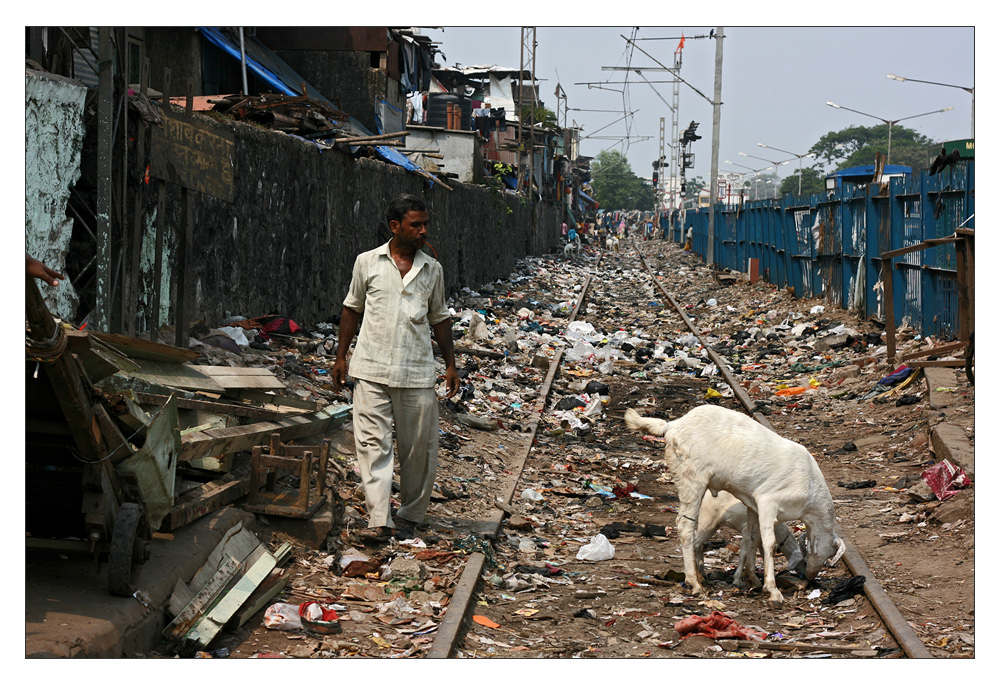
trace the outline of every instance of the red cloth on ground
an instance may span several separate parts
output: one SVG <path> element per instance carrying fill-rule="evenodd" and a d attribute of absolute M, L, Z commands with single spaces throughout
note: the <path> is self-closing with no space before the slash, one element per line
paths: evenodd
<path fill-rule="evenodd" d="M 766 636 L 766 632 L 761 632 L 749 630 L 739 625 L 729 615 L 716 611 L 707 617 L 692 615 L 677 622 L 674 627 L 682 639 L 692 636 L 700 635 L 715 639 L 724 638 L 730 638 L 750 640 L 763 640 Z"/>

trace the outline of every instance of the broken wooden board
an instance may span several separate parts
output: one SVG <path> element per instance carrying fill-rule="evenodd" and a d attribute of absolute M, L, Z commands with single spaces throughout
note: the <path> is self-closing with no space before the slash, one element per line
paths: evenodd
<path fill-rule="evenodd" d="M 147 360 L 138 361 L 140 368 L 128 375 L 152 383 L 179 389 L 220 393 L 224 392 L 224 388 L 206 374 L 200 371 L 201 367 L 196 365 L 171 363 Z"/>
<path fill-rule="evenodd" d="M 276 559 L 267 549 L 264 544 L 260 544 L 247 558 L 241 567 L 242 572 L 233 585 L 220 596 L 208 611 L 201 615 L 198 620 L 184 636 L 182 644 L 185 651 L 195 651 L 205 649 L 236 613 L 240 609 L 276 566 Z"/>
<path fill-rule="evenodd" d="M 317 403 L 297 398 L 261 391 L 249 389 L 242 389 L 235 393 L 240 399 L 253 402 L 273 405 L 281 407 L 285 406 L 312 411 L 318 411 L 322 407 Z"/>
<path fill-rule="evenodd" d="M 274 569 L 268 577 L 251 595 L 240 609 L 230 620 L 227 626 L 232 629 L 241 627 L 257 613 L 269 605 L 274 598 L 285 589 L 289 581 L 288 571 L 284 569 Z"/>
<path fill-rule="evenodd" d="M 127 336 L 120 334 L 110 334 L 99 332 L 92 332 L 92 335 L 101 341 L 115 348 L 123 354 L 134 360 L 144 360 L 169 363 L 182 363 L 197 358 L 201 353 L 189 349 L 181 348 L 147 340 Z"/>
<path fill-rule="evenodd" d="M 190 589 L 197 590 L 207 584 L 217 570 L 221 568 L 226 560 L 231 559 L 241 563 L 260 543 L 255 534 L 244 527 L 242 521 L 231 528 L 213 550 L 189 583 Z"/>
<path fill-rule="evenodd" d="M 178 408 L 182 410 L 188 409 L 220 414 L 224 414 L 231 417 L 245 417 L 260 420 L 278 420 L 290 415 L 302 414 L 302 409 L 284 409 L 280 407 L 273 409 L 256 407 L 242 404 L 183 398 L 177 398 Z M 138 403 L 145 405 L 161 405 L 168 399 L 168 395 L 131 391 L 131 394 Z M 320 409 L 314 406 L 308 409 Z"/>
<path fill-rule="evenodd" d="M 225 559 L 222 565 L 194 597 L 174 619 L 163 629 L 162 635 L 171 643 L 176 645 L 198 620 L 215 599 L 237 574 L 240 568 L 240 563 L 232 559 Z"/>
<path fill-rule="evenodd" d="M 213 512 L 247 494 L 249 486 L 249 479 L 238 479 L 232 475 L 228 474 L 221 478 L 207 483 L 184 494 L 182 502 L 177 502 L 164 517 L 159 530 L 163 532 L 173 531 L 201 517 Z"/>
<path fill-rule="evenodd" d="M 138 370 L 138 365 L 132 360 L 114 348 L 105 344 L 98 338 L 91 336 L 88 332 L 66 328 L 67 342 L 69 348 L 81 363 L 93 384 L 118 372 L 129 373 Z"/>
<path fill-rule="evenodd" d="M 187 464 L 196 459 L 212 455 L 223 455 L 251 449 L 268 441 L 273 433 L 278 433 L 281 441 L 287 441 L 328 431 L 340 425 L 350 416 L 351 407 L 347 405 L 334 405 L 312 413 L 291 417 L 273 422 L 261 422 L 243 426 L 209 430 L 190 434 L 183 437 L 179 462 Z"/>
<path fill-rule="evenodd" d="M 254 389 L 261 390 L 286 390 L 285 384 L 266 368 L 250 367 L 206 366 L 198 366 L 199 371 L 212 378 L 212 380 L 226 390 Z"/>
<path fill-rule="evenodd" d="M 153 531 L 158 530 L 163 519 L 174 504 L 174 489 L 178 456 L 181 450 L 181 439 L 179 434 L 176 402 L 171 398 L 149 424 L 144 445 L 137 452 L 115 465 L 119 472 L 133 476 L 137 482 L 148 522 Z"/>

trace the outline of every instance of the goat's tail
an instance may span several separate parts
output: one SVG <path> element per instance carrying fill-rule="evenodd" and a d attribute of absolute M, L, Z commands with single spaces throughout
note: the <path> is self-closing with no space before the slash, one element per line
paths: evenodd
<path fill-rule="evenodd" d="M 641 416 L 633 408 L 628 408 L 625 412 L 624 419 L 627 427 L 631 429 L 640 429 L 650 434 L 658 436 L 664 436 L 670 423 L 661 419 Z"/>

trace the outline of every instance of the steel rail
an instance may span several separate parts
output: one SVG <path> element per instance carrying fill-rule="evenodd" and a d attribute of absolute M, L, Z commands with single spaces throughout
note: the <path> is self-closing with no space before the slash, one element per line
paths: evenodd
<path fill-rule="evenodd" d="M 475 590 L 482 576 L 486 563 L 486 556 L 480 552 L 473 552 L 467 561 L 442 621 L 439 625 L 434 641 L 425 657 L 438 659 L 451 657 L 466 626 L 470 609 L 474 604 Z M 535 443 L 550 391 L 562 359 L 564 349 L 559 349 L 551 360 L 537 400 L 534 406 L 534 417 L 529 427 L 530 440 L 516 462 L 511 465 L 511 473 L 516 475 L 506 496 L 491 512 L 487 520 L 486 533 L 495 539 L 499 534 L 503 519 L 508 510 L 525 465 Z M 581 293 L 566 325 L 574 322 L 587 296 L 593 275 L 588 275 L 581 289 Z M 603 254 L 597 264 L 603 259 Z"/>
<path fill-rule="evenodd" d="M 842 559 L 854 576 L 865 576 L 863 590 L 884 623 L 906 655 L 912 658 L 929 658 L 933 657 L 874 576 L 854 545 L 841 533 L 846 549 Z M 755 403 L 751 400 L 723 360 L 715 351 L 702 340 L 694 323 L 683 311 L 676 301 L 656 278 L 641 251 L 636 248 L 640 260 L 661 293 L 683 320 L 692 334 L 696 337 L 740 402 L 754 419 L 774 432 L 773 427 L 763 415 L 755 409 Z"/>

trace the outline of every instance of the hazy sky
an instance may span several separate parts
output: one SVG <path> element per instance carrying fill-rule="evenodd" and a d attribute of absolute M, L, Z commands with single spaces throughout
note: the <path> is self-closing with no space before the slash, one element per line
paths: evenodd
<path fill-rule="evenodd" d="M 972 95 L 958 88 L 890 80 L 887 74 L 974 88 L 975 28 L 907 27 L 724 27 L 719 162 L 721 171 L 747 172 L 802 155 L 825 133 L 856 125 L 879 125 L 879 119 L 896 120 L 953 106 L 952 110 L 899 122 L 937 141 L 970 138 L 972 131 Z M 595 156 L 608 147 L 625 152 L 636 174 L 648 177 L 659 154 L 660 118 L 665 118 L 665 136 L 670 139 L 672 90 L 668 72 L 651 71 L 641 74 L 605 68 L 672 66 L 679 36 L 685 35 L 682 62 L 680 91 L 679 130 L 697 120 L 702 138 L 693 145 L 697 163 L 692 173 L 707 180 L 711 167 L 712 107 L 715 79 L 716 41 L 706 37 L 714 26 L 569 27 L 537 26 L 535 68 L 542 100 L 548 109 L 556 111 L 555 84 L 560 83 L 567 94 L 568 120 L 583 127 L 582 155 Z M 426 28 L 422 31 L 440 43 L 447 66 L 492 64 L 519 68 L 521 57 L 521 27 L 477 27 Z M 827 100 L 873 116 L 865 116 L 826 105 Z M 799 161 L 781 167 L 782 178 L 795 170 Z M 758 142 L 793 154 L 758 147 Z M 621 119 L 627 110 L 635 114 L 630 119 Z M 625 38 L 635 39 L 635 48 Z"/>

